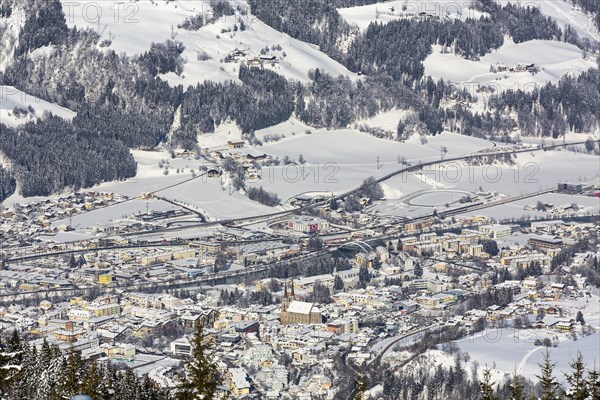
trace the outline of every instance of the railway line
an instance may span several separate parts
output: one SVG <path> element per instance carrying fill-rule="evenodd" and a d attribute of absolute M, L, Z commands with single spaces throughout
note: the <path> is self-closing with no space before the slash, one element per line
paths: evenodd
<path fill-rule="evenodd" d="M 225 281 L 229 278 L 235 278 L 265 272 L 271 267 L 280 261 L 250 266 L 245 268 L 232 271 L 224 271 L 211 274 L 199 275 L 191 279 L 182 279 L 178 280 L 166 279 L 157 281 L 133 283 L 125 283 L 115 284 L 107 287 L 107 290 L 140 291 L 156 290 L 159 286 L 162 290 L 177 288 L 193 287 L 213 284 L 219 281 Z M 31 291 L 25 291 L 14 293 L 0 293 L 0 304 L 6 301 L 15 302 L 24 301 L 30 298 L 37 297 L 51 297 L 80 295 L 93 289 L 93 287 L 67 287 L 63 288 L 53 288 Z M 285 261 L 295 262 L 302 261 L 320 256 L 328 253 L 327 249 L 315 252 L 302 254 L 297 256 L 288 258 Z"/>
<path fill-rule="evenodd" d="M 185 228 L 175 227 L 165 228 L 161 230 L 152 232 L 171 232 L 194 227 L 208 227 L 218 225 L 225 225 L 232 226 L 238 224 L 249 223 L 268 222 L 270 219 L 285 216 L 301 214 L 308 209 L 322 206 L 333 200 L 341 200 L 353 194 L 356 194 L 360 189 L 360 185 L 355 188 L 346 192 L 299 207 L 289 210 L 276 211 L 255 216 L 217 220 L 208 222 L 187 225 Z M 437 160 L 422 162 L 399 169 L 376 179 L 376 183 L 381 183 L 391 178 L 404 173 L 417 172 L 425 167 L 459 161 L 474 159 L 481 157 L 496 156 L 511 154 L 518 154 L 545 151 L 568 146 L 583 145 L 585 141 L 575 142 L 545 146 L 539 146 L 535 148 L 516 149 L 504 151 L 494 151 L 486 153 L 476 153 Z M 176 186 L 190 181 L 191 179 L 186 181 L 175 184 L 170 186 Z M 160 189 L 153 193 L 159 192 L 165 189 Z"/>

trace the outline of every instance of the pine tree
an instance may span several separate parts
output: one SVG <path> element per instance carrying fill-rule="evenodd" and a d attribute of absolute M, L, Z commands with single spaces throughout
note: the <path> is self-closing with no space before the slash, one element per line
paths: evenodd
<path fill-rule="evenodd" d="M 526 400 L 525 390 L 523 385 L 522 378 L 515 372 L 511 379 L 509 386 L 511 393 L 510 400 Z"/>
<path fill-rule="evenodd" d="M 370 275 L 369 271 L 367 267 L 363 265 L 363 266 L 360 267 L 359 272 L 359 285 L 361 288 L 365 288 L 369 282 L 370 280 Z"/>
<path fill-rule="evenodd" d="M 57 398 L 59 372 L 63 363 L 62 354 L 56 345 L 49 345 L 45 338 L 38 354 L 36 365 L 36 370 L 39 371 L 39 377 L 34 388 L 37 393 L 38 398 L 48 399 Z"/>
<path fill-rule="evenodd" d="M 16 330 L 13 330 L 13 331 L 9 340 L 7 343 L 7 350 L 10 352 L 18 352 L 22 351 L 20 336 Z"/>
<path fill-rule="evenodd" d="M 414 267 L 414 271 L 413 272 L 416 277 L 422 277 L 423 273 L 423 267 L 417 262 Z"/>
<path fill-rule="evenodd" d="M 64 373 L 62 375 L 62 380 L 59 384 L 63 393 L 67 396 L 73 396 L 81 393 L 83 361 L 81 357 L 81 353 L 78 351 L 72 351 L 66 358 L 64 369 Z"/>
<path fill-rule="evenodd" d="M 99 398 L 93 400 L 113 400 L 114 397 L 112 395 L 118 379 L 118 375 L 117 371 L 115 367 L 111 365 L 107 365 L 102 367 L 101 372 L 101 383 L 98 389 L 100 396 Z"/>
<path fill-rule="evenodd" d="M 586 381 L 587 387 L 591 400 L 600 400 L 600 374 L 597 369 L 593 369 L 588 371 L 588 376 Z"/>
<path fill-rule="evenodd" d="M 80 392 L 93 398 L 94 399 L 99 398 L 100 396 L 99 390 L 102 379 L 101 372 L 98 366 L 94 360 L 88 364 L 82 381 L 81 386 Z"/>
<path fill-rule="evenodd" d="M 483 372 L 483 378 L 479 383 L 482 395 L 481 396 L 481 400 L 499 400 L 495 393 L 491 379 L 491 373 L 490 369 L 486 367 Z"/>
<path fill-rule="evenodd" d="M 152 380 L 146 375 L 141 381 L 139 385 L 140 395 L 140 400 L 166 400 L 170 399 L 168 389 L 162 389 Z"/>
<path fill-rule="evenodd" d="M 212 400 L 216 398 L 217 391 L 221 381 L 218 372 L 217 366 L 210 353 L 211 347 L 206 342 L 206 338 L 203 332 L 203 325 L 199 322 L 192 345 L 193 349 L 192 359 L 186 364 L 187 376 L 183 379 L 176 396 L 176 400 Z"/>
<path fill-rule="evenodd" d="M 8 346 L 0 342 L 0 398 L 4 398 L 5 394 L 11 386 L 15 377 L 18 372 L 18 368 L 15 362 L 16 356 L 14 352 L 8 351 Z"/>
<path fill-rule="evenodd" d="M 137 378 L 131 369 L 127 369 L 127 370 L 123 372 L 121 371 L 117 372 L 116 377 L 114 384 L 114 388 L 115 392 L 113 398 L 118 399 L 136 399 L 138 390 L 138 380 Z"/>
<path fill-rule="evenodd" d="M 344 284 L 343 280 L 338 276 L 340 275 L 336 275 L 334 279 L 334 283 L 333 288 L 335 291 L 340 291 L 344 289 Z"/>
<path fill-rule="evenodd" d="M 367 389 L 367 381 L 365 377 L 360 377 L 357 384 L 356 393 L 354 397 L 354 400 L 362 400 L 364 397 L 365 393 Z"/>
<path fill-rule="evenodd" d="M 23 346 L 21 367 L 15 379 L 15 383 L 10 390 L 13 398 L 21 399 L 37 398 L 36 387 L 40 379 L 40 370 L 38 367 L 38 359 L 36 347 L 30 347 L 27 343 Z"/>
<path fill-rule="evenodd" d="M 541 371 L 541 375 L 536 375 L 539 381 L 542 391 L 542 395 L 539 400 L 559 400 L 560 386 L 556 379 L 553 375 L 553 370 L 556 363 L 552 364 L 550 360 L 550 354 L 547 348 L 544 355 L 544 360 L 543 364 L 539 364 Z"/>
<path fill-rule="evenodd" d="M 585 376 L 585 366 L 583 362 L 583 357 L 579 351 L 576 358 L 569 364 L 572 369 L 572 374 L 566 374 L 565 372 L 565 377 L 570 386 L 570 390 L 566 394 L 566 398 L 572 400 L 584 400 L 588 398 L 589 393 Z"/>
<path fill-rule="evenodd" d="M 69 267 L 72 268 L 76 268 L 78 265 L 77 261 L 72 253 L 69 260 Z"/>

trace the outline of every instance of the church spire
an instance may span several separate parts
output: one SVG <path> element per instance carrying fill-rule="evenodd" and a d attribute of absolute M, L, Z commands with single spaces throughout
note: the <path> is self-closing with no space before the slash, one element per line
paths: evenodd
<path fill-rule="evenodd" d="M 291 297 L 295 299 L 294 286 L 294 282 L 292 279 L 291 284 Z"/>
<path fill-rule="evenodd" d="M 284 286 L 284 298 L 288 298 L 288 292 L 287 285 L 287 281 L 285 281 Z"/>

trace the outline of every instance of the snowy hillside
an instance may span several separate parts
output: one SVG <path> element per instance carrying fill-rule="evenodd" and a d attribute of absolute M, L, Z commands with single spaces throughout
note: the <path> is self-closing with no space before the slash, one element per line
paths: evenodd
<path fill-rule="evenodd" d="M 76 114 L 75 112 L 27 94 L 11 86 L 0 86 L 0 122 L 8 126 L 13 127 L 41 118 L 45 112 L 49 112 L 64 119 L 71 120 Z"/>
<path fill-rule="evenodd" d="M 12 59 L 18 40 L 19 34 L 25 19 L 25 12 L 16 5 L 12 11 L 12 15 L 9 17 L 0 18 L 0 72 L 4 72 Z"/>
<path fill-rule="evenodd" d="M 470 2 L 459 2 L 451 0 L 395 0 L 393 1 L 381 2 L 362 6 L 343 8 L 338 10 L 341 16 L 349 23 L 356 26 L 360 29 L 366 29 L 370 23 L 386 23 L 390 21 L 417 16 L 422 13 L 432 16 L 455 19 L 478 18 L 484 14 L 470 8 Z M 595 28 L 592 19 L 578 8 L 574 7 L 565 0 L 551 0 L 536 2 L 525 0 L 496 0 L 498 4 L 504 6 L 509 3 L 526 7 L 537 7 L 545 15 L 555 19 L 559 26 L 564 30 L 568 24 L 582 37 L 594 41 L 600 40 L 600 32 Z"/>
<path fill-rule="evenodd" d="M 582 50 L 573 45 L 561 42 L 542 40 L 533 40 L 527 42 L 516 44 L 512 42 L 505 43 L 503 47 L 483 57 L 478 61 L 467 60 L 456 55 L 441 53 L 439 47 L 435 48 L 433 53 L 424 61 L 425 73 L 436 79 L 445 79 L 456 83 L 489 84 L 505 89 L 525 88 L 531 84 L 542 85 L 548 82 L 557 82 L 564 74 L 571 74 L 576 75 L 597 65 L 592 59 L 584 58 Z M 533 75 L 526 71 L 509 71 L 520 65 L 527 65 L 535 64 L 541 71 Z M 499 68 L 500 65 L 508 70 L 491 72 L 491 68 Z"/>
<path fill-rule="evenodd" d="M 173 85 L 181 84 L 185 86 L 207 80 L 216 81 L 237 80 L 239 66 L 238 62 L 225 63 L 221 62 L 231 51 L 240 50 L 246 54 L 240 61 L 247 57 L 259 57 L 262 48 L 276 46 L 272 53 L 279 61 L 271 67 L 277 72 L 289 78 L 304 81 L 308 80 L 307 73 L 310 69 L 319 68 L 336 76 L 341 74 L 356 78 L 356 75 L 323 53 L 315 46 L 299 41 L 268 26 L 250 14 L 243 15 L 249 7 L 243 2 L 236 2 L 237 9 L 235 15 L 222 17 L 215 22 L 207 24 L 196 31 L 177 28 L 187 18 L 199 15 L 210 16 L 212 12 L 208 1 L 143 1 L 122 5 L 118 16 L 112 3 L 85 1 L 75 7 L 68 1 L 62 2 L 69 26 L 85 27 L 93 29 L 100 33 L 103 40 L 111 40 L 110 48 L 119 53 L 124 52 L 130 55 L 140 54 L 148 50 L 153 42 L 158 43 L 171 39 L 181 41 L 186 48 L 182 56 L 186 61 L 183 72 L 180 77 L 172 73 L 167 74 L 163 77 Z M 95 17 L 85 16 L 84 10 Z M 243 23 L 245 30 L 238 29 Z M 200 54 L 203 60 L 198 60 Z"/>
<path fill-rule="evenodd" d="M 528 0 L 496 0 L 499 4 L 504 5 L 510 3 L 524 7 L 529 6 L 534 6 L 539 8 L 542 13 L 556 20 L 560 27 L 564 29 L 568 24 L 577 31 L 580 37 L 596 41 L 600 40 L 600 32 L 595 28 L 592 20 L 584 13 L 579 9 L 574 7 L 565 0 L 549 0 L 532 2 Z"/>

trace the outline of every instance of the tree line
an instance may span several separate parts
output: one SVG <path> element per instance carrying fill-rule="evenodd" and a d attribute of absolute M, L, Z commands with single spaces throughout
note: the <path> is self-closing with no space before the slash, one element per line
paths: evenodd
<path fill-rule="evenodd" d="M 13 176 L 4 167 L 0 165 L 0 203 L 13 194 L 16 188 L 16 182 Z"/>
<path fill-rule="evenodd" d="M 177 386 L 173 389 L 162 388 L 148 376 L 137 376 L 131 368 L 122 364 L 100 363 L 91 359 L 84 359 L 79 351 L 70 349 L 64 350 L 44 339 L 39 346 L 23 341 L 15 329 L 7 340 L 0 341 L 0 395 L 3 399 L 12 400 L 28 399 L 33 400 L 62 400 L 83 394 L 89 396 L 95 400 L 120 400 L 124 399 L 141 400 L 215 400 L 228 392 L 222 388 L 223 376 L 218 370 L 211 339 L 204 332 L 202 323 L 198 323 L 191 341 L 193 352 L 183 362 L 184 372 L 174 377 Z"/>
<path fill-rule="evenodd" d="M 592 369 L 586 367 L 582 354 L 578 351 L 575 358 L 569 364 L 571 371 L 562 373 L 569 386 L 564 388 L 558 381 L 554 373 L 556 363 L 552 363 L 550 351 L 546 348 L 544 355 L 543 362 L 539 364 L 540 372 L 537 376 L 537 384 L 529 383 L 515 372 L 507 382 L 494 383 L 491 378 L 490 370 L 486 367 L 483 372 L 483 378 L 479 381 L 481 392 L 480 400 L 524 400 L 535 398 L 542 400 L 556 400 L 560 399 L 575 400 L 600 399 L 600 375 L 595 365 Z"/>
<path fill-rule="evenodd" d="M 60 400 L 80 394 L 86 394 L 97 400 L 135 399 L 140 400 L 166 400 L 170 398 L 169 393 L 147 377 L 138 377 L 132 369 L 110 364 L 100 364 L 95 361 L 83 359 L 79 351 L 64 351 L 44 340 L 39 347 L 22 341 L 14 330 L 12 335 L 6 342 L 0 343 L 0 393 L 3 399 Z"/>
<path fill-rule="evenodd" d="M 587 367 L 581 354 L 577 354 L 576 358 L 570 363 L 571 370 L 563 372 L 569 386 L 563 388 L 558 381 L 554 372 L 556 363 L 552 363 L 550 353 L 547 347 L 535 382 L 524 378 L 515 372 L 508 379 L 504 378 L 494 381 L 491 377 L 491 371 L 486 365 L 482 372 L 476 365 L 474 369 L 467 369 L 463 361 L 466 357 L 457 352 L 450 346 L 446 346 L 447 350 L 454 355 L 454 361 L 451 366 L 447 367 L 441 365 L 431 366 L 427 361 L 426 355 L 412 361 L 412 368 L 401 373 L 394 372 L 386 365 L 370 374 L 371 381 L 367 386 L 373 386 L 374 381 L 383 383 L 382 400 L 424 399 L 447 399 L 464 398 L 478 400 L 560 400 L 564 399 L 577 400 L 600 399 L 600 377 L 596 367 Z"/>

